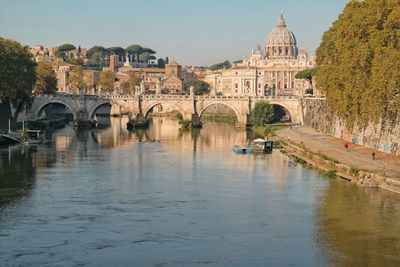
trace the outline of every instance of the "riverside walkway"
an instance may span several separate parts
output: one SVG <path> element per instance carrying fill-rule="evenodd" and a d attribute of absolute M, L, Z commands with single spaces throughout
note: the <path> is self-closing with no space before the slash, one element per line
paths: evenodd
<path fill-rule="evenodd" d="M 381 152 L 375 151 L 375 161 L 372 157 L 372 149 L 350 143 L 345 141 L 316 131 L 310 127 L 302 126 L 295 128 L 285 128 L 276 132 L 278 136 L 286 140 L 289 138 L 289 141 L 299 144 L 303 143 L 305 147 L 313 152 L 317 153 L 319 152 L 329 157 L 349 166 L 353 166 L 363 170 L 385 176 L 399 183 L 400 185 L 400 157 Z M 349 145 L 347 151 L 345 146 L 346 142 Z"/>

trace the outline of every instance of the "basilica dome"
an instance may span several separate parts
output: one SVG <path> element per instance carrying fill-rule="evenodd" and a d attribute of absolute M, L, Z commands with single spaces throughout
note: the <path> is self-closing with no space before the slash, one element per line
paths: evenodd
<path fill-rule="evenodd" d="M 286 27 L 286 23 L 282 14 L 276 27 L 272 30 L 268 36 L 266 43 L 266 53 L 268 57 L 275 57 L 279 56 L 288 57 L 297 56 L 297 42 L 295 36 L 292 31 Z"/>

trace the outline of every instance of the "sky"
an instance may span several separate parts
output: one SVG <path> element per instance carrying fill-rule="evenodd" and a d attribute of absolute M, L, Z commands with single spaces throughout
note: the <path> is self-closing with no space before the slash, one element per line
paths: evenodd
<path fill-rule="evenodd" d="M 312 55 L 319 44 L 323 34 L 337 18 L 349 0 L 112 0 L 37 0 L 33 1 L 21 0 L 0 0 L 0 37 L 13 39 L 25 45 L 31 46 L 40 44 L 46 47 L 54 47 L 67 43 L 87 48 L 97 45 L 106 47 L 117 46 L 126 47 L 132 44 L 139 44 L 157 51 L 156 57 L 173 58 L 182 65 L 208 66 L 225 60 L 236 61 L 247 55 L 259 44 L 263 47 L 269 33 L 275 26 L 282 11 L 288 27 L 296 36 L 299 48 L 304 46 Z"/>

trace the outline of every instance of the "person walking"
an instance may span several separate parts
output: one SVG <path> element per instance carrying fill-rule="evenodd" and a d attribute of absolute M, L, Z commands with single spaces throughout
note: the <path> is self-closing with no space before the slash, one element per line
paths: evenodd
<path fill-rule="evenodd" d="M 344 143 L 346 144 L 344 145 L 346 150 L 347 152 L 349 147 L 348 143 Z"/>
<path fill-rule="evenodd" d="M 372 151 L 372 159 L 375 160 L 375 155 L 376 155 L 375 151 Z"/>

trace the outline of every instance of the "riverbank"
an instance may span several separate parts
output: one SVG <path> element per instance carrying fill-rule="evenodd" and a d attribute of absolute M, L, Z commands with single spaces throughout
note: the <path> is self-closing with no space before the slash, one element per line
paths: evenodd
<path fill-rule="evenodd" d="M 280 129 L 277 133 L 278 137 L 285 141 L 284 147 L 288 155 L 298 158 L 300 162 L 303 162 L 315 168 L 320 170 L 329 176 L 342 178 L 362 186 L 372 187 L 384 189 L 395 193 L 400 194 L 400 158 L 396 156 L 380 152 L 354 144 L 348 144 L 348 149 L 345 148 L 346 141 L 325 135 L 310 128 L 305 126 L 300 127 Z M 376 153 L 374 159 L 372 157 L 372 152 Z"/>

